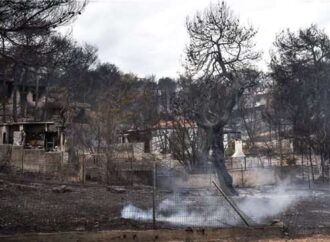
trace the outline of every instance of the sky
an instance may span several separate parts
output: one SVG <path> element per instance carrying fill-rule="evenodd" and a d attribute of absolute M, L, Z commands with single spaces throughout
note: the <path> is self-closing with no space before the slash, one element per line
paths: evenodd
<path fill-rule="evenodd" d="M 81 43 L 88 43 L 97 47 L 100 61 L 115 64 L 122 71 L 135 73 L 141 77 L 154 75 L 158 78 L 165 77 L 176 77 L 183 71 L 182 66 L 184 58 L 184 49 L 189 41 L 185 26 L 186 17 L 191 16 L 209 6 L 212 1 L 208 0 L 90 0 L 85 10 L 74 23 L 66 27 L 65 31 L 71 31 L 74 39 Z M 308 26 L 313 23 L 324 29 L 329 35 L 330 31 L 330 0 L 226 0 L 227 4 L 243 23 L 252 24 L 258 31 L 256 38 L 257 49 L 263 52 L 263 57 L 258 66 L 265 71 L 269 60 L 269 53 L 277 33 L 284 29 L 296 30 Z"/>

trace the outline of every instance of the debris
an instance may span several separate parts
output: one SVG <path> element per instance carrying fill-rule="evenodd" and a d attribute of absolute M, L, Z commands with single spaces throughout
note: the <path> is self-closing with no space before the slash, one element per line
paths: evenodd
<path fill-rule="evenodd" d="M 284 227 L 284 224 L 281 220 L 277 219 L 273 219 L 271 223 L 271 227 L 272 226 Z"/>
<path fill-rule="evenodd" d="M 113 193 L 126 193 L 126 189 L 124 187 L 112 186 L 108 186 L 107 189 L 107 191 L 109 191 Z"/>
<path fill-rule="evenodd" d="M 38 188 L 34 186 L 30 186 L 21 184 L 16 184 L 12 183 L 8 185 L 14 186 L 18 187 L 16 188 L 23 191 L 26 190 L 30 190 L 34 191 L 38 190 Z"/>
<path fill-rule="evenodd" d="M 0 180 L 0 184 L 5 186 L 8 187 L 8 186 L 17 188 L 19 190 L 30 190 L 35 191 L 39 189 L 35 186 L 26 185 L 22 184 L 14 183 L 2 180 Z"/>
<path fill-rule="evenodd" d="M 273 219 L 271 224 L 274 224 L 280 222 L 280 220 L 278 219 Z"/>
<path fill-rule="evenodd" d="M 62 186 L 52 188 L 52 191 L 56 193 L 59 193 L 72 192 L 73 190 L 65 185 L 60 185 Z"/>
<path fill-rule="evenodd" d="M 187 232 L 193 232 L 193 229 L 190 227 L 188 227 L 184 230 Z"/>
<path fill-rule="evenodd" d="M 76 228 L 75 227 L 75 231 L 85 231 L 85 227 L 81 226 L 80 226 Z"/>

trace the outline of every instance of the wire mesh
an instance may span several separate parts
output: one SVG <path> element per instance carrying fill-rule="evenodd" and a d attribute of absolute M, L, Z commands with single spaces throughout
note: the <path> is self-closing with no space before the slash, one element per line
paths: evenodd
<path fill-rule="evenodd" d="M 122 211 L 122 216 L 127 219 L 133 219 L 139 221 L 152 223 L 158 227 L 223 227 L 243 225 L 243 222 L 236 212 L 211 183 L 217 178 L 213 173 L 207 174 L 201 174 L 189 175 L 184 178 L 178 177 L 178 175 L 168 173 L 164 174 L 159 170 L 156 171 L 156 183 L 151 187 L 144 189 L 143 199 L 132 196 L 128 198 L 126 205 Z M 150 201 L 141 203 L 146 199 Z"/>
<path fill-rule="evenodd" d="M 218 180 L 210 166 L 205 166 L 200 173 L 190 174 L 177 167 L 169 166 L 157 166 L 156 172 L 153 167 L 154 161 L 146 162 L 130 160 L 107 163 L 106 156 L 93 156 L 89 155 L 83 158 L 85 172 L 77 174 L 86 178 L 85 184 L 82 180 L 69 181 L 56 178 L 48 179 L 40 179 L 40 174 L 33 174 L 33 176 L 18 173 L 12 177 L 0 177 L 0 199 L 2 215 L 0 219 L 0 225 L 3 231 L 43 231 L 52 231 L 70 229 L 148 228 L 199 227 L 218 227 L 243 226 L 243 222 L 234 210 L 215 188 L 211 183 Z M 293 166 L 284 166 L 260 167 L 260 172 L 264 173 L 270 169 L 275 169 L 277 175 L 282 174 L 284 178 L 289 177 L 289 181 L 295 184 L 299 183 L 306 189 L 330 189 L 329 177 L 330 173 L 329 164 L 322 170 L 319 164 L 314 157 L 312 164 L 305 160 L 304 164 L 297 163 Z M 255 168 L 247 166 L 246 170 L 240 170 L 237 174 L 243 174 L 244 182 L 248 172 Z M 107 165 L 115 165 L 106 172 Z M 322 172 L 329 174 L 322 177 Z M 318 186 L 319 182 L 326 185 Z M 79 165 L 76 170 L 82 169 Z"/>
<path fill-rule="evenodd" d="M 176 226 L 208 227 L 221 227 L 234 226 L 240 223 L 240 219 L 227 202 L 213 189 L 204 190 L 198 189 L 193 189 L 189 189 L 180 191 L 169 195 L 162 193 L 158 193 L 158 206 L 156 209 L 157 221 L 167 223 Z"/>

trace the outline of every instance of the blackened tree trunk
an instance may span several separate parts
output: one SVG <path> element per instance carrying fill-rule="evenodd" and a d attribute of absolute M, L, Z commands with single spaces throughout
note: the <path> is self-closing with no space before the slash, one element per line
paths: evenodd
<path fill-rule="evenodd" d="M 37 77 L 36 82 L 35 97 L 34 115 L 34 121 L 38 121 L 39 117 L 38 116 L 38 110 L 39 112 L 38 108 L 39 92 L 39 80 Z"/>
<path fill-rule="evenodd" d="M 218 180 L 219 185 L 224 192 L 229 196 L 238 195 L 236 191 L 233 186 L 233 180 L 227 169 L 225 162 L 225 152 L 223 140 L 224 134 L 223 129 L 224 131 L 224 125 L 213 125 L 209 127 L 205 126 L 199 127 L 203 134 L 201 137 L 202 138 L 201 143 L 199 157 L 200 162 L 204 162 L 211 161 Z M 210 149 L 212 153 L 210 158 L 209 154 Z"/>
<path fill-rule="evenodd" d="M 2 92 L 0 92 L 2 95 L 1 101 L 2 103 L 2 114 L 3 112 L 2 121 L 4 123 L 6 123 L 6 105 L 8 93 L 6 92 L 8 92 L 7 87 L 5 82 L 5 78 L 3 78 L 3 83 L 1 89 L 2 87 Z"/>
<path fill-rule="evenodd" d="M 14 71 L 14 75 L 13 92 L 12 115 L 14 123 L 15 122 L 19 121 L 18 120 L 17 100 L 21 98 L 18 94 L 20 95 L 18 87 L 19 84 L 22 84 L 22 82 L 26 77 L 26 69 L 22 67 L 21 68 L 16 64 L 15 63 Z"/>
<path fill-rule="evenodd" d="M 8 93 L 6 81 L 6 67 L 5 63 L 2 63 L 2 83 L 2 92 L 0 92 L 2 96 L 2 98 L 0 98 L 2 102 L 2 110 L 3 114 L 2 121 L 4 123 L 6 123 L 6 105 Z M 1 37 L 2 41 L 2 55 L 5 55 L 5 41 L 3 36 Z"/>
<path fill-rule="evenodd" d="M 256 85 L 258 76 L 258 72 L 252 69 L 253 63 L 260 57 L 260 53 L 254 49 L 254 38 L 257 32 L 252 26 L 245 26 L 241 24 L 238 18 L 234 15 L 225 2 L 220 2 L 212 4 L 203 12 L 198 13 L 192 18 L 187 18 L 186 25 L 190 41 L 186 49 L 186 69 L 188 78 L 192 77 L 191 103 L 186 106 L 193 109 L 193 116 L 196 121 L 197 125 L 207 132 L 206 148 L 212 149 L 212 160 L 217 173 L 221 188 L 229 195 L 236 194 L 232 185 L 232 179 L 225 166 L 223 139 L 223 128 L 227 123 L 232 113 L 234 107 L 238 102 L 245 89 Z"/>
<path fill-rule="evenodd" d="M 15 64 L 14 71 L 14 80 L 12 93 L 13 93 L 12 111 L 12 118 L 14 122 L 17 122 L 17 89 L 18 91 L 17 84 L 18 86 L 17 81 L 18 83 L 17 76 L 17 64 Z"/>
<path fill-rule="evenodd" d="M 229 195 L 237 195 L 237 193 L 234 188 L 233 185 L 233 180 L 226 167 L 225 162 L 224 148 L 223 139 L 223 127 L 217 127 L 212 129 L 212 138 L 211 142 L 212 156 L 212 162 L 216 171 L 219 183 L 224 192 Z"/>

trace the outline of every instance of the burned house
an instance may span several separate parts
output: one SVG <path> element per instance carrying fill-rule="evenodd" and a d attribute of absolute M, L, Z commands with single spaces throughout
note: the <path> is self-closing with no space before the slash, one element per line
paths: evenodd
<path fill-rule="evenodd" d="M 27 149 L 44 149 L 47 151 L 53 150 L 57 150 L 64 151 L 65 139 L 64 129 L 62 127 L 56 126 L 54 122 L 14 122 L 10 123 L 0 123 L 0 144 L 9 144 L 22 146 Z"/>
<path fill-rule="evenodd" d="M 47 82 L 41 74 L 34 78 L 30 78 L 27 73 L 24 80 L 18 81 L 11 79 L 0 80 L 2 90 L 1 94 L 0 123 L 0 144 L 9 144 L 22 146 L 27 149 L 45 149 L 46 151 L 55 150 L 64 150 L 65 136 L 60 113 L 63 108 L 61 100 L 66 99 L 61 96 L 56 94 L 59 93 L 66 93 L 61 89 L 56 89 L 56 93 L 49 87 L 47 86 Z M 58 98 L 53 98 L 54 95 Z"/>
<path fill-rule="evenodd" d="M 3 122 L 7 122 L 37 119 L 41 119 L 42 113 L 46 105 L 46 87 L 45 80 L 39 79 L 31 81 L 27 81 L 16 83 L 10 79 L 3 82 L 3 88 L 5 89 L 5 93 L 3 93 L 2 108 L 0 112 Z M 13 116 L 17 116 L 14 119 Z"/>
<path fill-rule="evenodd" d="M 118 144 L 143 144 L 143 148 L 140 150 L 145 153 L 160 154 L 170 154 L 173 149 L 173 145 L 175 145 L 175 140 L 178 135 L 185 133 L 187 141 L 193 139 L 197 135 L 198 129 L 197 124 L 190 120 L 178 119 L 174 120 L 161 120 L 149 129 L 144 130 L 134 129 L 123 130 L 118 136 Z M 241 132 L 237 130 L 226 127 L 224 131 L 224 144 L 226 147 L 230 140 L 235 140 L 241 138 Z"/>

